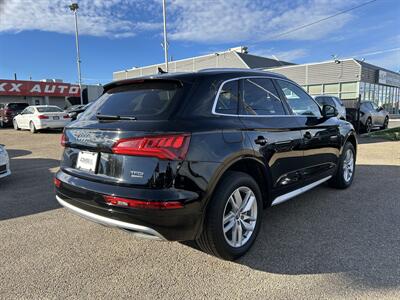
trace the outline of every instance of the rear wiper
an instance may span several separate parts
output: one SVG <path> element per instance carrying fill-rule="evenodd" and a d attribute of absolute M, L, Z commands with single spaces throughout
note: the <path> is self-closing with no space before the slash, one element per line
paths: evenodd
<path fill-rule="evenodd" d="M 97 114 L 96 117 L 97 119 L 102 120 L 137 120 L 137 118 L 133 116 L 127 116 L 109 115 Z"/>

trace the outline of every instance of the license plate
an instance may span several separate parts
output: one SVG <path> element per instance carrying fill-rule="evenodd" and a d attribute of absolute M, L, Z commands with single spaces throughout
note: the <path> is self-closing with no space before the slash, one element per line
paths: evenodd
<path fill-rule="evenodd" d="M 53 119 L 54 120 L 59 120 L 59 117 L 58 116 L 54 116 Z"/>
<path fill-rule="evenodd" d="M 79 169 L 92 172 L 95 172 L 96 167 L 97 163 L 98 153 L 84 151 L 80 151 L 78 155 L 77 163 L 76 164 L 76 168 Z"/>

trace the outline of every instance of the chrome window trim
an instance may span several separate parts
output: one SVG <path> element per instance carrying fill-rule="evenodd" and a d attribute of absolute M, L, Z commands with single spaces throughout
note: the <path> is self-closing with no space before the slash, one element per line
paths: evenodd
<path fill-rule="evenodd" d="M 279 115 L 250 115 L 232 114 L 228 114 L 220 113 L 216 112 L 216 108 L 218 99 L 220 95 L 222 89 L 224 85 L 228 82 L 239 80 L 250 79 L 248 78 L 262 79 L 281 80 L 286 81 L 295 85 L 304 90 L 301 86 L 296 83 L 284 78 L 277 77 L 271 76 L 263 76 L 259 75 L 261 76 L 245 76 L 232 78 L 224 81 L 221 84 L 214 99 L 214 101 L 212 109 L 212 114 L 215 115 L 222 116 L 226 116 L 233 117 L 231 116 L 242 117 L 298 117 L 302 115 L 291 114 Z M 279 101 L 281 101 L 282 103 L 282 101 L 279 97 Z"/>

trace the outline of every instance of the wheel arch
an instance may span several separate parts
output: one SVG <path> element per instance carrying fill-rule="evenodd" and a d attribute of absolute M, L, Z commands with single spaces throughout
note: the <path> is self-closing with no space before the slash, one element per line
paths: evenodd
<path fill-rule="evenodd" d="M 232 171 L 236 171 L 245 173 L 249 175 L 258 183 L 263 199 L 264 207 L 268 206 L 271 201 L 270 193 L 271 189 L 270 180 L 271 176 L 268 171 L 263 161 L 255 157 L 246 156 L 244 157 L 238 157 L 232 160 L 227 163 L 223 164 L 224 166 L 212 181 L 216 183 L 211 187 L 208 193 L 209 195 L 208 200 L 206 206 L 206 208 L 211 200 L 212 195 L 218 186 L 222 179 L 228 172 Z"/>
<path fill-rule="evenodd" d="M 356 155 L 357 153 L 357 146 L 358 144 L 356 136 L 354 132 L 352 130 L 347 136 L 342 146 L 342 150 L 343 152 L 343 148 L 346 143 L 349 142 L 353 145 L 355 152 Z"/>

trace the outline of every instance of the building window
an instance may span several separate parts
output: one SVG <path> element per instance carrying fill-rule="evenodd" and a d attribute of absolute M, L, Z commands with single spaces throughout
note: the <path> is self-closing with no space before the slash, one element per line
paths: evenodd
<path fill-rule="evenodd" d="M 324 94 L 336 95 L 339 94 L 340 91 L 339 84 L 337 83 L 333 84 L 324 84 Z"/>
<path fill-rule="evenodd" d="M 340 86 L 340 98 L 345 100 L 348 99 L 357 99 L 359 93 L 358 82 L 349 82 L 347 83 L 341 83 Z"/>
<path fill-rule="evenodd" d="M 322 85 L 310 85 L 309 84 L 308 89 L 309 94 L 314 95 L 319 95 L 323 94 Z"/>

